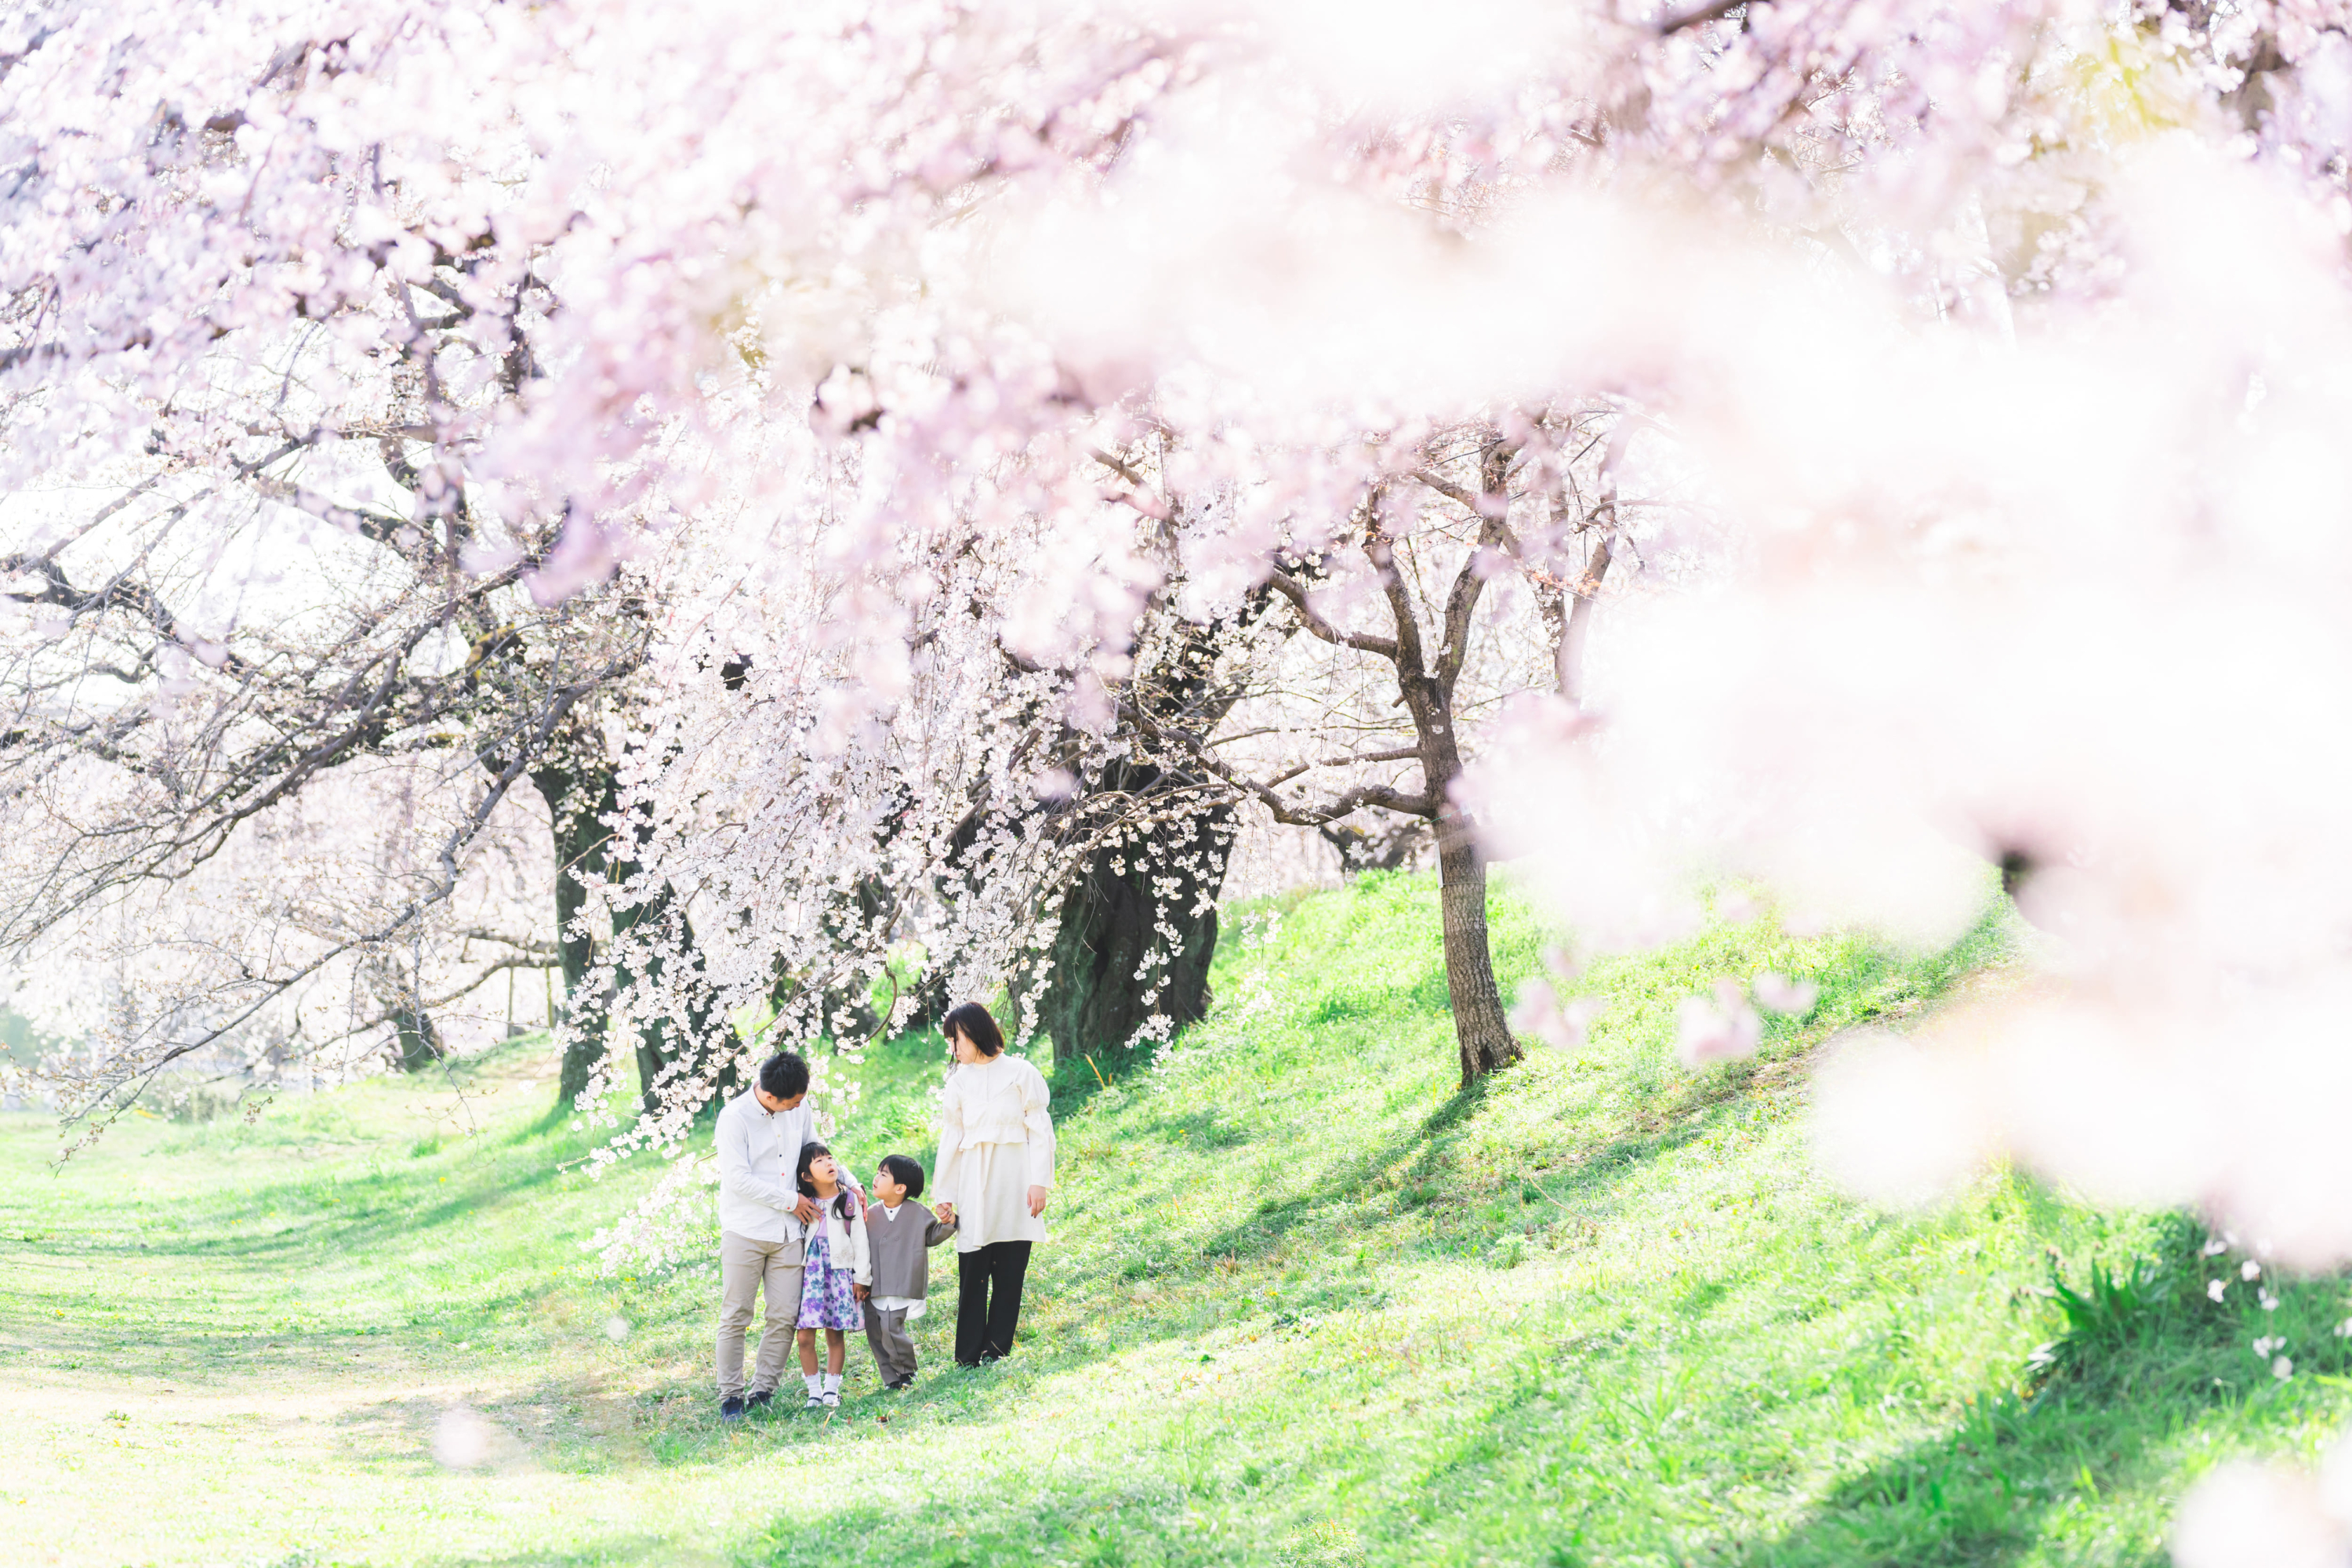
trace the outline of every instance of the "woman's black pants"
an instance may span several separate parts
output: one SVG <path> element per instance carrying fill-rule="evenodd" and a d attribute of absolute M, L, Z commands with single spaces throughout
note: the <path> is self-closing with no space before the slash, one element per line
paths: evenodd
<path fill-rule="evenodd" d="M 1025 1240 L 992 1243 L 958 1256 L 960 1289 L 954 1355 L 960 1363 L 971 1365 L 1008 1354 L 1012 1349 L 1032 1243 Z"/>

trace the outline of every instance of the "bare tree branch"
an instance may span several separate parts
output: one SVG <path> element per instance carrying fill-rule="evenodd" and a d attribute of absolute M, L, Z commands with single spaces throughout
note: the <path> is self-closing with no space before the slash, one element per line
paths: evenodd
<path fill-rule="evenodd" d="M 1654 26 L 1660 37 L 1667 37 L 1688 28 L 1722 19 L 1735 11 L 1742 10 L 1751 0 L 1713 0 L 1707 4 L 1703 4 L 1662 18 Z"/>
<path fill-rule="evenodd" d="M 1371 634 L 1343 631 L 1335 626 L 1311 606 L 1306 587 L 1284 571 L 1276 569 L 1268 578 L 1269 585 L 1295 606 L 1306 629 L 1320 639 L 1338 646 L 1345 646 L 1392 660 L 1399 658 L 1399 641 Z"/>

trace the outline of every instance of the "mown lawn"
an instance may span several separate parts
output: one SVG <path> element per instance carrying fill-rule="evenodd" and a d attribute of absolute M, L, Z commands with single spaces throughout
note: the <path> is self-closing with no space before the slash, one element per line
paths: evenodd
<path fill-rule="evenodd" d="M 1583 983 L 1611 1004 L 1580 1058 L 1547 1050 L 1473 1096 L 1455 1094 L 1432 888 L 1422 879 L 1374 878 L 1229 920 L 1213 1015 L 1165 1061 L 1096 1058 L 1055 1073 L 1065 1173 L 1020 1354 L 987 1373 L 946 1366 L 951 1281 L 919 1334 L 926 1372 L 911 1397 L 878 1395 L 861 1344 L 842 1411 L 719 1427 L 708 1381 L 714 1271 L 604 1280 L 581 1243 L 653 1179 L 651 1163 L 590 1183 L 579 1134 L 544 1118 L 553 1062 L 528 1043 L 438 1081 L 383 1082 L 273 1107 L 257 1125 L 137 1121 L 52 1175 L 53 1131 L 33 1116 L 0 1121 L 0 1534 L 8 1562 L 117 1563 L 2123 1563 L 2159 1562 L 2166 1510 L 2192 1476 L 2225 1453 L 2311 1451 L 2352 1412 L 2339 1284 L 2290 1286 L 2276 1311 L 2206 1302 L 2196 1234 L 2166 1216 L 2099 1215 L 1999 1173 L 1932 1215 L 1875 1215 L 1829 1191 L 1806 1159 L 1802 1058 L 1837 1030 L 1868 1019 L 1901 1026 L 1959 985 L 2000 985 L 2010 934 L 1992 916 L 1949 953 L 1902 959 L 1852 939 L 1788 940 L 1764 921 L 1715 928 L 1663 956 L 1601 964 Z M 1670 1058 L 1679 999 L 1767 964 L 1820 983 L 1821 1003 L 1802 1023 L 1776 1022 L 1756 1062 L 1691 1075 Z M 835 1141 L 864 1170 L 893 1148 L 923 1154 L 939 1043 L 909 1038 L 869 1058 L 860 1120 Z M 2053 1256 L 2076 1288 L 2094 1264 L 2141 1274 L 2127 1300 L 2068 1325 L 2049 1290 Z M 1497 899 L 1497 952 L 1507 988 L 1534 971 L 1543 935 L 1525 906 Z M 436 1426 L 454 1405 L 479 1413 L 489 1444 L 478 1468 L 446 1469 L 431 1454 Z M 2248 1347 L 2257 1333 L 2285 1335 L 2297 1372 L 2283 1382 Z M 2063 1370 L 2044 1379 L 2027 1358 L 2055 1340 Z"/>

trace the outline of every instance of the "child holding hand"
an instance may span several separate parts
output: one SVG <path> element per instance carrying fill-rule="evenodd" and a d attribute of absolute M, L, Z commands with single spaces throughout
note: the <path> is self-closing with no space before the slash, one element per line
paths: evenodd
<path fill-rule="evenodd" d="M 902 1390 L 912 1385 L 917 1358 L 906 1324 L 923 1314 L 928 1281 L 928 1249 L 950 1239 L 958 1229 L 951 1205 L 942 1204 L 937 1215 L 914 1199 L 924 1188 L 922 1166 L 908 1155 L 893 1154 L 883 1158 L 874 1181 L 875 1204 L 865 1212 L 866 1252 L 871 1262 L 871 1291 L 864 1298 L 865 1327 L 886 1389 Z"/>
<path fill-rule="evenodd" d="M 845 1331 L 858 1327 L 872 1276 L 863 1205 L 854 1187 L 845 1182 L 828 1148 L 811 1142 L 801 1148 L 796 1174 L 797 1190 L 819 1204 L 819 1217 L 810 1225 L 805 1241 L 802 1300 L 796 1322 L 799 1358 L 807 1389 L 807 1407 L 838 1407 L 845 1358 Z M 814 1338 L 819 1328 L 825 1331 L 827 1351 L 824 1374 L 819 1376 Z"/>

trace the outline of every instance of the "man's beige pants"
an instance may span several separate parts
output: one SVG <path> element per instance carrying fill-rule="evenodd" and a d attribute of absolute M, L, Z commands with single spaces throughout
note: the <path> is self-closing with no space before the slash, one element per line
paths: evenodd
<path fill-rule="evenodd" d="M 722 1310 L 717 1338 L 717 1375 L 722 1400 L 744 1395 L 743 1364 L 746 1332 L 753 1315 L 754 1297 L 764 1290 L 764 1323 L 750 1393 L 772 1393 L 782 1377 L 794 1340 L 793 1330 L 801 1300 L 803 1279 L 803 1247 L 800 1241 L 760 1241 L 730 1232 L 721 1232 Z"/>

